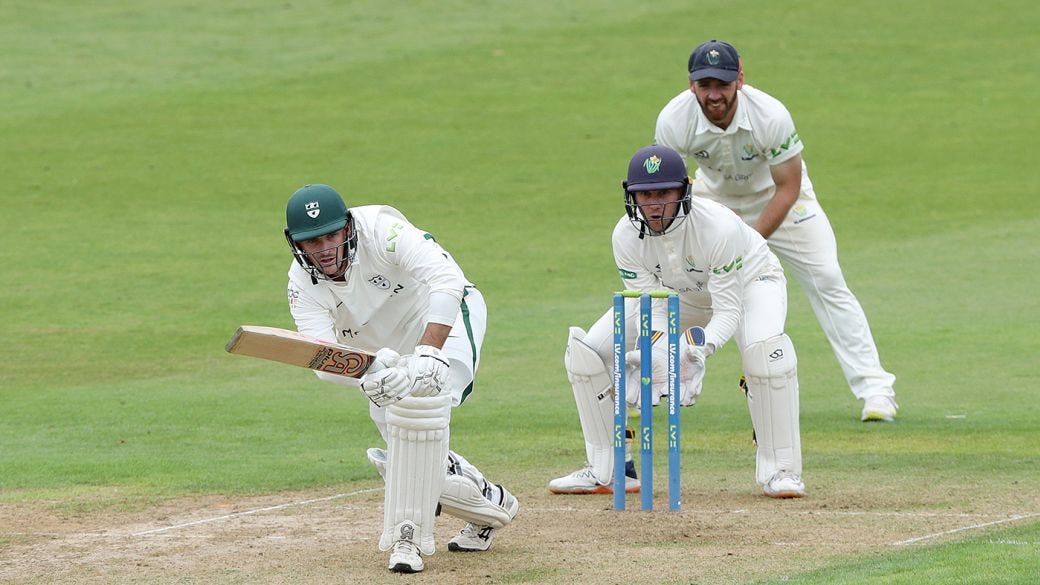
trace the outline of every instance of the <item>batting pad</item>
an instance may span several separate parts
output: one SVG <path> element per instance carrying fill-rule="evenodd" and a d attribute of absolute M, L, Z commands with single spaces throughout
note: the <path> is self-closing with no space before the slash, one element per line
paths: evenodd
<path fill-rule="evenodd" d="M 797 359 L 792 342 L 786 334 L 782 334 L 749 345 L 744 351 L 743 364 L 748 389 L 747 400 L 757 441 L 756 478 L 759 484 L 765 484 L 778 471 L 785 470 L 801 476 L 802 470 L 799 419 L 799 390 L 797 376 Z"/>
<path fill-rule="evenodd" d="M 419 398 L 408 397 L 386 407 L 388 443 L 385 474 L 384 527 L 379 544 L 380 550 L 389 550 L 393 545 L 395 527 L 404 520 L 410 520 L 419 527 L 418 545 L 423 554 L 428 555 L 435 553 L 434 526 L 437 501 L 443 489 L 447 462 L 451 400 L 450 392 L 436 396 Z"/>
<path fill-rule="evenodd" d="M 612 434 L 614 421 L 613 408 L 612 377 L 608 372 L 603 360 L 593 349 L 583 342 L 586 332 L 579 327 L 570 327 L 564 362 L 574 395 L 585 441 L 587 459 L 597 480 L 604 485 L 611 483 L 613 472 L 613 447 Z"/>

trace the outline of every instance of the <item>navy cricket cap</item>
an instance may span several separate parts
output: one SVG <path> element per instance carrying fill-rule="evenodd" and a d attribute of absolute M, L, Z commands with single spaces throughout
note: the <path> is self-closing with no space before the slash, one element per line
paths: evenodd
<path fill-rule="evenodd" d="M 623 185 L 627 192 L 639 192 L 671 189 L 684 187 L 688 181 L 687 168 L 685 162 L 679 153 L 669 147 L 658 145 L 652 145 L 640 149 L 632 157 L 629 164 L 627 179 Z"/>
<path fill-rule="evenodd" d="M 693 81 L 708 78 L 718 79 L 726 83 L 730 83 L 736 80 L 739 72 L 739 56 L 737 50 L 731 45 L 723 41 L 712 39 L 701 44 L 695 48 L 688 61 L 689 79 Z"/>

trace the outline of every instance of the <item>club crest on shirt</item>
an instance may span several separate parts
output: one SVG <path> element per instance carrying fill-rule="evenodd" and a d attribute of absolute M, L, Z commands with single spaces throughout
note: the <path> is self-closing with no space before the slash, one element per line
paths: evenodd
<path fill-rule="evenodd" d="M 743 148 L 743 153 L 740 159 L 744 161 L 749 161 L 755 159 L 759 154 L 754 150 L 754 146 L 751 144 L 746 144 Z"/>
<path fill-rule="evenodd" d="M 790 213 L 795 216 L 794 224 L 799 224 L 816 216 L 816 212 L 813 212 L 803 204 L 799 203 L 793 207 Z"/>
<path fill-rule="evenodd" d="M 367 280 L 375 286 L 380 289 L 387 290 L 391 287 L 391 282 L 382 275 L 376 275 L 371 278 Z"/>
<path fill-rule="evenodd" d="M 694 258 L 692 255 L 687 255 L 684 260 L 687 266 L 686 272 L 694 272 L 703 273 L 704 270 L 698 269 Z"/>

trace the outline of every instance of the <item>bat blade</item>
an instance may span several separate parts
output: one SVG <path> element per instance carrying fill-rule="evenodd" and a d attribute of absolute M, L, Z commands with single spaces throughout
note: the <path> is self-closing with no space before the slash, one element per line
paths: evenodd
<path fill-rule="evenodd" d="M 238 328 L 225 347 L 228 353 L 250 356 L 314 370 L 355 378 L 360 378 L 370 366 L 374 358 L 373 354 L 366 351 L 334 343 L 324 342 L 290 330 L 264 326 L 244 325 Z"/>

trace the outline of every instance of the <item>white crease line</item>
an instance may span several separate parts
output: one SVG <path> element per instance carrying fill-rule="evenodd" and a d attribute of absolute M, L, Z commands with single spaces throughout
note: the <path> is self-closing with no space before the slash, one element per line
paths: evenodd
<path fill-rule="evenodd" d="M 1040 516 L 1040 512 L 1021 515 L 1015 515 L 1009 518 L 994 521 L 956 528 L 901 541 L 893 543 L 894 546 L 904 546 L 925 540 L 969 530 L 981 528 L 1025 519 Z"/>
<path fill-rule="evenodd" d="M 279 505 L 233 513 L 217 517 L 209 518 L 161 528 L 134 533 L 130 536 L 143 536 L 165 532 L 192 526 L 220 521 L 224 520 L 297 506 L 301 506 L 345 497 L 349 497 L 383 490 L 383 487 L 360 490 L 348 493 L 343 493 L 325 497 L 295 502 L 291 502 Z"/>
<path fill-rule="evenodd" d="M 823 510 L 786 510 L 779 508 L 771 510 L 755 510 L 754 514 L 759 515 L 772 512 L 783 515 L 822 516 L 864 516 L 926 518 L 931 517 L 972 518 L 981 518 L 1004 517 L 1007 513 L 987 513 L 923 512 L 876 511 L 845 511 Z M 612 508 L 589 508 L 565 507 L 527 507 L 525 510 L 539 512 L 584 512 L 595 513 L 607 511 L 612 511 Z M 680 513 L 687 514 L 724 515 L 728 514 L 743 515 L 751 513 L 749 509 L 693 509 L 683 508 Z M 1040 513 L 1028 513 L 1027 515 L 1036 515 Z M 634 508 L 633 511 L 643 512 Z M 658 508 L 654 511 L 664 511 Z"/>

